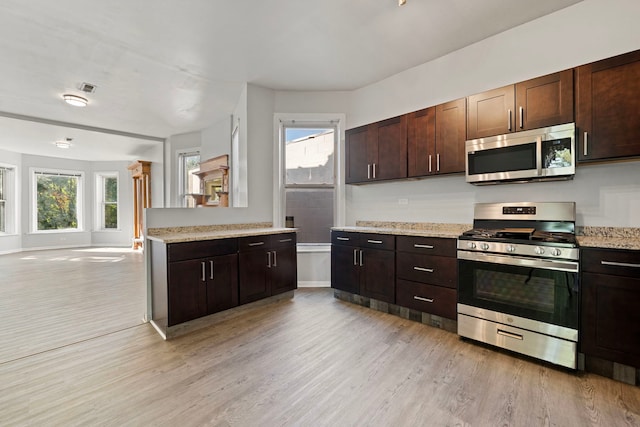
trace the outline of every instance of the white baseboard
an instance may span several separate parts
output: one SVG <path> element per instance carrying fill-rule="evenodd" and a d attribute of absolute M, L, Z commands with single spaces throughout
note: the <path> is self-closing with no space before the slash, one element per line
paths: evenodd
<path fill-rule="evenodd" d="M 298 281 L 298 286 L 299 288 L 304 287 L 329 287 L 331 286 L 330 281 Z"/>

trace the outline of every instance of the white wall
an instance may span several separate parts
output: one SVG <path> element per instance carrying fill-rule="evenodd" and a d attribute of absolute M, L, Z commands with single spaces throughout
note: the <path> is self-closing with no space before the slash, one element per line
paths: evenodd
<path fill-rule="evenodd" d="M 205 160 L 226 154 L 230 156 L 231 148 L 231 115 L 228 119 L 220 121 L 202 130 L 201 145 L 201 159 Z"/>
<path fill-rule="evenodd" d="M 133 187 L 131 175 L 128 169 L 130 162 L 124 161 L 115 161 L 111 162 L 90 162 L 91 174 L 90 179 L 87 180 L 87 185 L 91 185 L 90 191 L 91 197 L 88 201 L 92 209 L 92 217 L 90 218 L 91 242 L 91 246 L 120 246 L 124 247 L 131 246 L 133 237 Z M 95 180 L 95 174 L 101 172 L 118 172 L 118 193 L 119 215 L 118 230 L 101 230 L 97 229 L 97 218 L 98 214 L 95 209 L 97 203 L 96 194 L 97 184 Z"/>
<path fill-rule="evenodd" d="M 347 127 L 353 127 L 398 115 L 483 91 L 572 67 L 640 48 L 640 27 L 636 22 L 640 12 L 640 0 L 586 0 L 575 5 L 485 40 L 441 58 L 406 71 L 354 92 L 351 101 Z M 473 202 L 564 200 L 577 202 L 578 225 L 640 227 L 640 161 L 625 163 L 579 166 L 575 179 L 567 182 L 517 184 L 477 187 L 465 183 L 463 176 L 438 177 L 417 181 L 406 181 L 346 187 L 347 224 L 352 225 L 358 220 L 381 220 L 471 223 Z M 398 205 L 399 198 L 409 199 L 409 205 Z"/>
<path fill-rule="evenodd" d="M 247 85 L 234 112 L 234 121 L 239 122 L 241 145 L 246 152 L 246 179 L 248 191 L 240 197 L 247 197 L 248 206 L 243 208 L 203 208 L 147 209 L 145 225 L 149 228 L 176 226 L 272 222 L 273 194 L 272 182 L 273 168 L 273 142 L 272 137 L 273 127 L 274 91 L 251 85 Z M 201 137 L 201 132 L 170 137 L 171 145 L 187 137 L 192 142 Z"/>
<path fill-rule="evenodd" d="M 15 222 L 14 226 L 15 228 L 12 233 L 0 234 L 0 254 L 14 252 L 21 250 L 22 240 L 20 214 L 19 209 L 16 208 L 11 214 L 11 215 Z M 14 195 L 17 206 L 21 206 L 22 191 L 20 191 L 22 178 L 22 155 L 18 153 L 2 150 L 0 150 L 0 164 L 5 165 L 10 165 L 16 168 L 14 175 Z"/>

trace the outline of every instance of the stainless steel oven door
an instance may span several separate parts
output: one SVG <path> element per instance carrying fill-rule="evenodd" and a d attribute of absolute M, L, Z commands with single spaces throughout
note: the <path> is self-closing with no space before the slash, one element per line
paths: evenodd
<path fill-rule="evenodd" d="M 458 302 L 466 305 L 577 330 L 579 318 L 579 300 L 578 261 L 551 260 L 458 251 L 459 280 L 458 285 Z"/>

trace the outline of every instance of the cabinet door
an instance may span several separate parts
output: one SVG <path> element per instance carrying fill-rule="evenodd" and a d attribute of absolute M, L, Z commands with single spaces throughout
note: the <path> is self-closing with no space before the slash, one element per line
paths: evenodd
<path fill-rule="evenodd" d="M 359 249 L 353 246 L 339 245 L 334 244 L 331 248 L 331 287 L 337 289 L 356 294 L 359 293 Z"/>
<path fill-rule="evenodd" d="M 270 281 L 270 266 L 271 252 L 264 250 L 252 250 L 254 251 L 240 252 L 238 256 L 239 272 L 239 303 L 244 304 L 271 296 Z"/>
<path fill-rule="evenodd" d="M 469 140 L 479 138 L 509 133 L 515 131 L 514 113 L 515 97 L 514 85 L 510 85 L 467 97 L 467 137 Z"/>
<path fill-rule="evenodd" d="M 360 268 L 360 294 L 382 301 L 390 303 L 395 303 L 395 251 L 368 249 L 362 249 L 362 264 Z"/>
<path fill-rule="evenodd" d="M 207 259 L 192 260 L 168 263 L 168 327 L 207 315 Z"/>
<path fill-rule="evenodd" d="M 428 108 L 408 114 L 407 124 L 408 152 L 407 156 L 408 168 L 408 177 L 414 177 L 423 176 L 435 173 L 436 169 L 435 167 L 436 121 L 436 117 L 435 108 Z"/>
<path fill-rule="evenodd" d="M 407 115 L 398 117 L 382 121 L 375 124 L 375 132 L 373 136 L 375 142 L 371 148 L 370 158 L 375 160 L 372 165 L 371 175 L 374 180 L 383 180 L 403 178 L 407 178 Z"/>
<path fill-rule="evenodd" d="M 271 295 L 277 294 L 293 290 L 297 288 L 297 267 L 296 246 L 294 244 L 274 249 L 272 252 L 273 255 L 271 272 L 272 274 L 271 289 Z"/>
<path fill-rule="evenodd" d="M 578 129 L 578 160 L 585 161 L 636 156 L 640 155 L 640 139 L 638 133 L 640 126 L 640 50 L 630 53 L 578 67 L 576 75 L 576 122 Z"/>
<path fill-rule="evenodd" d="M 435 168 L 438 173 L 456 173 L 465 171 L 465 152 L 466 130 L 466 100 L 465 98 L 435 106 L 435 147 L 436 163 Z"/>
<path fill-rule="evenodd" d="M 230 255 L 215 257 L 207 260 L 207 309 L 209 314 L 228 309 L 238 305 L 238 254 L 232 254 Z"/>
<path fill-rule="evenodd" d="M 640 299 L 640 277 L 615 276 L 593 273 L 583 273 L 582 288 L 582 340 L 581 349 L 583 353 L 616 362 L 640 368 L 640 311 L 637 306 Z"/>
<path fill-rule="evenodd" d="M 345 132 L 346 162 L 346 170 L 345 183 L 353 183 L 364 182 L 368 180 L 371 174 L 370 167 L 370 162 L 368 158 L 368 149 L 369 139 L 367 126 L 363 126 L 358 128 L 348 130 Z"/>
<path fill-rule="evenodd" d="M 574 118 L 573 98 L 573 69 L 560 72 L 540 77 L 516 84 L 516 124 L 517 130 L 526 130 L 573 122 Z"/>

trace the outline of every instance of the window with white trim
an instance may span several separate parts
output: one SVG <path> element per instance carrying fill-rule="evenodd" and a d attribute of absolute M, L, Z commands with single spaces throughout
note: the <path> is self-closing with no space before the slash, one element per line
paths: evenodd
<path fill-rule="evenodd" d="M 96 174 L 96 196 L 97 206 L 96 206 L 98 230 L 117 230 L 119 226 L 119 207 L 118 200 L 119 184 L 118 179 L 119 177 L 117 172 L 100 172 Z"/>
<path fill-rule="evenodd" d="M 335 183 L 335 166 L 336 126 L 332 124 L 312 126 L 291 123 L 283 126 L 284 138 L 284 162 L 285 176 L 284 180 L 285 194 L 285 225 L 294 226 L 299 229 L 297 234 L 299 243 L 309 243 L 313 244 L 330 242 L 330 228 L 334 225 Z"/>
<path fill-rule="evenodd" d="M 8 234 L 14 232 L 15 195 L 15 189 L 14 180 L 15 168 L 13 167 L 0 165 L 0 234 Z"/>
<path fill-rule="evenodd" d="M 200 178 L 195 173 L 199 172 L 200 152 L 196 150 L 190 150 L 192 151 L 178 152 L 178 167 L 179 171 L 178 175 L 179 203 L 184 207 L 195 207 L 195 199 L 189 195 L 200 193 Z"/>
<path fill-rule="evenodd" d="M 82 231 L 82 192 L 84 177 L 84 172 L 59 170 L 32 169 L 33 196 L 32 213 L 32 228 L 34 232 L 69 231 Z"/>

